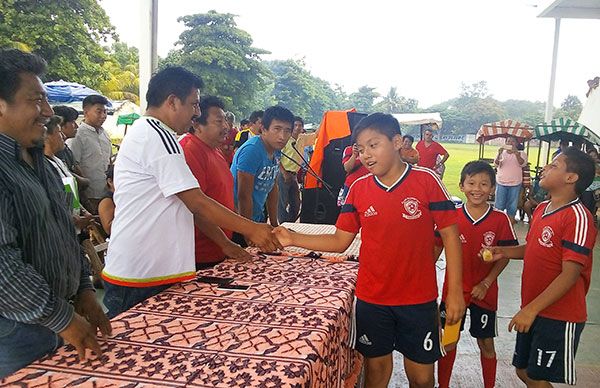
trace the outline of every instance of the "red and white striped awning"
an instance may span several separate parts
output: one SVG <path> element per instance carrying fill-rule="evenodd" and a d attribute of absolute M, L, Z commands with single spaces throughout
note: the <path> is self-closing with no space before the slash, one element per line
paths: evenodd
<path fill-rule="evenodd" d="M 507 119 L 498 122 L 483 124 L 478 131 L 476 135 L 476 140 L 480 143 L 496 138 L 514 136 L 521 142 L 529 140 L 533 135 L 533 129 L 530 125 L 513 120 Z"/>

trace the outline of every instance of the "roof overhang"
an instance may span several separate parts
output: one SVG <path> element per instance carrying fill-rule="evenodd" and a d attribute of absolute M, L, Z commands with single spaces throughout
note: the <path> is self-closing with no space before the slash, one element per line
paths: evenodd
<path fill-rule="evenodd" d="M 554 18 L 568 18 L 591 19 L 600 19 L 600 0 L 555 0 L 540 13 L 537 17 Z"/>

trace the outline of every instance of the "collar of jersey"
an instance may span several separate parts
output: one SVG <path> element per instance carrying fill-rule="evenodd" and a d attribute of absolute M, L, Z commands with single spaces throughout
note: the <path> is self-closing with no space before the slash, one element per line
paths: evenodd
<path fill-rule="evenodd" d="M 480 223 L 486 219 L 491 213 L 493 209 L 492 206 L 488 204 L 488 209 L 479 219 L 475 220 L 473 218 L 468 211 L 467 208 L 466 204 L 462 205 L 463 212 L 467 218 L 473 225 L 478 225 L 476 224 Z"/>
<path fill-rule="evenodd" d="M 542 218 L 556 213 L 571 206 L 580 202 L 579 198 L 577 198 L 572 201 L 556 209 L 549 212 L 546 212 L 546 210 L 549 205 L 551 201 L 548 201 L 545 205 L 544 210 L 542 216 Z"/>
<path fill-rule="evenodd" d="M 389 192 L 393 190 L 398 187 L 407 176 L 411 169 L 412 169 L 410 164 L 406 163 L 406 168 L 405 170 L 397 180 L 398 181 L 394 182 L 391 186 L 387 186 L 382 182 L 381 182 L 377 176 L 373 175 L 376 185 L 378 186 L 387 192 Z"/>

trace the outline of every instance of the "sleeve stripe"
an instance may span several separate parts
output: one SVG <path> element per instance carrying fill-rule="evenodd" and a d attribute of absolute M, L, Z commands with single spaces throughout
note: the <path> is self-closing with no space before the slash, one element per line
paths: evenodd
<path fill-rule="evenodd" d="M 173 154 L 174 153 L 167 140 L 165 139 L 164 134 L 161 130 L 157 128 L 156 124 L 151 121 L 152 120 L 147 119 L 147 121 L 157 133 L 161 139 L 162 142 L 166 149 L 169 154 Z"/>
<path fill-rule="evenodd" d="M 582 204 L 579 203 L 572 207 L 576 216 L 576 227 L 574 241 L 576 245 L 584 246 L 587 239 L 588 225 L 585 209 L 584 209 Z"/>
<path fill-rule="evenodd" d="M 590 254 L 590 249 L 586 247 L 569 241 L 563 240 L 562 239 L 562 243 L 563 247 L 568 249 L 574 252 L 579 254 L 586 255 L 586 256 Z"/>
<path fill-rule="evenodd" d="M 349 213 L 356 212 L 356 208 L 353 205 L 349 204 L 343 204 L 341 208 L 340 213 Z"/>
<path fill-rule="evenodd" d="M 177 140 L 173 135 L 173 134 L 166 130 L 164 128 L 160 122 L 155 120 L 153 120 L 155 124 L 166 136 L 167 140 L 173 148 L 173 151 L 180 154 L 181 153 L 179 149 Z"/>
<path fill-rule="evenodd" d="M 513 225 L 509 217 L 505 212 L 494 209 L 494 210 L 503 215 L 509 227 L 511 234 L 515 241 L 519 241 L 518 240 L 516 233 L 515 233 Z M 518 245 L 518 244 L 519 243 L 515 244 Z"/>
<path fill-rule="evenodd" d="M 432 201 L 429 205 L 429 209 L 432 211 L 439 211 L 456 210 L 455 204 L 452 201 L 448 200 L 447 201 L 433 202 Z"/>
<path fill-rule="evenodd" d="M 420 171 L 425 172 L 431 175 L 436 181 L 446 196 L 448 200 L 451 200 L 451 197 L 446 188 L 442 182 L 437 174 L 431 170 L 422 167 L 412 166 L 413 169 L 416 170 Z"/>

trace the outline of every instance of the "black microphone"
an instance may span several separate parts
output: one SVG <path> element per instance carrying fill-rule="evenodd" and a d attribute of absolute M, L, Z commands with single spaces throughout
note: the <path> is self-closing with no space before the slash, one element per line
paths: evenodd
<path fill-rule="evenodd" d="M 312 176 L 316 178 L 318 180 L 324 185 L 330 187 L 328 188 L 332 188 L 332 186 L 327 183 L 319 177 L 315 170 L 311 167 L 309 162 L 305 159 L 303 155 L 296 147 L 294 143 L 290 144 L 294 150 L 300 157 L 307 167 L 305 168 L 302 166 L 300 167 L 304 169 L 304 170 L 308 172 L 310 171 Z"/>
<path fill-rule="evenodd" d="M 311 168 L 310 170 L 306 169 L 304 170 L 312 176 L 319 182 L 323 185 L 323 186 L 333 198 L 337 198 L 336 197 L 332 191 L 332 186 L 330 185 L 326 182 L 314 172 L 315 171 Z M 301 165 L 296 161 L 285 153 L 281 152 L 282 156 L 284 156 L 295 164 L 299 166 L 300 168 L 304 167 Z"/>

